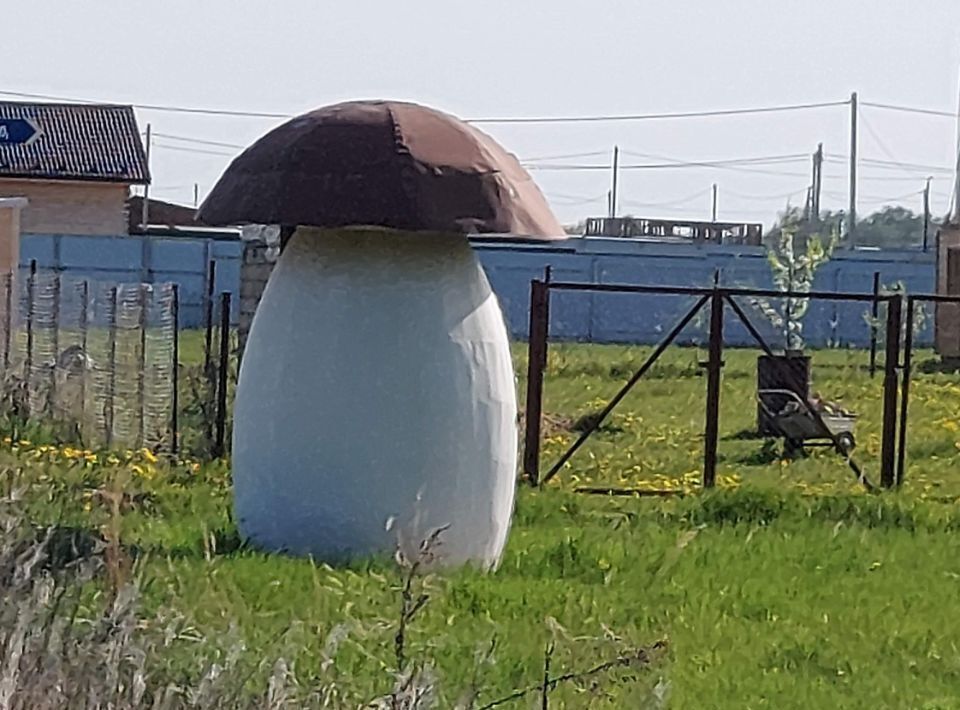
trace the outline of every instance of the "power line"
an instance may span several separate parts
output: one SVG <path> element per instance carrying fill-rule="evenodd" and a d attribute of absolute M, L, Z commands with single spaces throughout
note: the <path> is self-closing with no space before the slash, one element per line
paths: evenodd
<path fill-rule="evenodd" d="M 940 166 L 906 163 L 900 163 L 894 164 L 887 161 L 866 159 L 860 159 L 864 167 L 882 170 L 894 170 L 906 173 L 914 173 L 914 178 L 918 174 L 925 178 L 930 172 L 948 174 L 952 171 L 948 169 Z M 835 163 L 837 161 L 830 161 Z"/>
<path fill-rule="evenodd" d="M 234 157 L 235 153 L 230 153 L 219 151 L 207 150 L 182 146 L 171 145 L 157 142 L 152 142 L 152 147 L 156 147 L 168 150 L 191 153 L 227 157 Z"/>
<path fill-rule="evenodd" d="M 665 161 L 677 166 L 692 167 L 702 167 L 752 173 L 800 178 L 806 177 L 806 173 L 789 172 L 752 167 L 744 167 L 748 165 L 762 164 L 773 165 L 780 163 L 788 163 L 808 159 L 807 154 L 793 154 L 773 156 L 766 156 L 747 158 L 710 161 L 686 161 L 662 155 L 642 153 L 633 151 L 625 151 L 631 155 L 651 159 Z"/>
<path fill-rule="evenodd" d="M 644 207 L 655 207 L 657 208 L 685 204 L 711 193 L 712 188 L 706 188 L 697 192 L 684 197 L 662 202 L 645 202 L 633 200 L 622 200 L 623 204 Z"/>
<path fill-rule="evenodd" d="M 803 195 L 807 192 L 807 188 L 802 189 L 787 193 L 760 195 L 740 193 L 723 186 L 722 189 L 723 194 L 732 196 L 741 199 L 750 200 L 767 201 L 787 199 L 797 196 Z"/>
<path fill-rule="evenodd" d="M 244 149 L 248 146 L 238 144 L 200 139 L 177 135 L 154 132 L 152 136 L 173 140 L 195 144 L 232 148 L 240 149 Z"/>
<path fill-rule="evenodd" d="M 848 100 L 827 102 L 793 104 L 727 109 L 639 114 L 529 117 L 503 117 L 468 119 L 468 123 L 561 123 L 629 121 L 693 118 L 782 112 L 826 108 L 848 104 Z M 143 110 L 240 117 L 282 119 L 291 118 L 291 114 L 270 112 L 217 109 L 155 104 L 132 103 L 127 105 Z M 0 91 L 0 95 L 72 103 L 102 103 L 95 101 L 33 93 L 8 91 Z"/>
<path fill-rule="evenodd" d="M 527 158 L 523 158 L 523 160 L 529 162 L 540 161 L 544 161 L 590 157 L 603 156 L 608 155 L 609 151 L 607 150 L 601 150 L 595 151 L 568 154 L 562 155 L 544 156 Z"/>
<path fill-rule="evenodd" d="M 738 163 L 794 162 L 800 160 L 806 160 L 810 157 L 805 153 L 799 153 L 763 156 L 754 156 L 743 158 L 710 159 L 699 161 L 693 161 L 654 154 L 652 154 L 623 149 L 622 152 L 628 155 L 649 159 L 661 160 L 673 163 L 695 163 L 699 164 Z"/>
<path fill-rule="evenodd" d="M 620 170 L 639 170 L 652 169 L 657 167 L 664 168 L 713 167 L 719 169 L 734 170 L 742 172 L 798 178 L 809 177 L 804 173 L 768 170 L 757 168 L 718 165 L 714 166 L 705 166 L 698 164 L 685 165 L 681 164 L 670 164 L 661 166 L 639 165 L 621 165 Z M 543 172 L 555 171 L 564 172 L 612 170 L 610 166 L 594 165 L 559 165 L 555 166 L 543 165 L 541 166 L 525 166 L 529 170 Z"/>
<path fill-rule="evenodd" d="M 594 197 L 577 196 L 554 193 L 547 193 L 547 197 L 551 199 L 568 200 L 561 205 L 567 207 L 590 203 L 603 201 L 607 199 L 607 195 L 602 195 Z"/>
<path fill-rule="evenodd" d="M 897 161 L 898 160 L 886 160 L 878 158 L 861 157 L 858 161 L 869 166 L 881 168 L 897 168 L 905 171 L 914 172 L 918 170 L 925 171 L 932 171 L 953 173 L 953 169 L 949 167 L 926 164 Z M 827 153 L 825 157 L 828 162 L 840 164 L 845 164 L 848 159 L 847 155 Z"/>
<path fill-rule="evenodd" d="M 862 173 L 858 175 L 858 181 L 879 182 L 916 182 L 920 179 L 916 174 L 906 175 L 863 175 Z M 847 180 L 849 176 L 840 174 L 832 174 L 824 173 L 823 176 L 825 179 L 838 180 Z"/>
<path fill-rule="evenodd" d="M 131 103 L 127 104 L 117 104 L 113 102 L 104 102 L 81 99 L 22 92 L 0 91 L 0 95 L 69 103 L 88 104 L 108 103 L 112 105 L 128 105 L 141 110 L 223 116 L 257 118 L 284 119 L 293 117 L 292 115 L 279 113 L 200 108 L 167 105 Z"/>
<path fill-rule="evenodd" d="M 890 203 L 899 202 L 908 198 L 917 196 L 922 194 L 924 190 L 916 190 L 909 193 L 893 196 L 887 196 L 883 197 L 879 196 L 863 195 L 857 197 L 861 202 L 879 204 L 880 203 Z M 825 195 L 838 199 L 844 199 L 847 197 L 846 193 L 842 193 L 834 191 L 824 191 Z"/>
<path fill-rule="evenodd" d="M 875 102 L 861 101 L 860 107 L 868 107 L 901 112 L 955 118 L 957 117 L 956 112 L 945 111 L 899 105 Z"/>
<path fill-rule="evenodd" d="M 953 169 L 913 164 L 907 164 L 899 161 L 889 148 L 886 145 L 862 112 L 860 117 L 865 128 L 882 152 L 888 156 L 891 160 L 893 165 L 901 169 L 905 172 L 930 170 L 931 171 L 942 171 L 948 173 L 952 173 Z M 862 163 L 871 163 L 882 168 L 888 167 L 885 161 L 866 159 L 862 159 Z"/>
<path fill-rule="evenodd" d="M 888 169 L 893 168 L 900 168 L 905 172 L 930 171 L 946 173 L 952 173 L 951 169 L 946 167 L 913 163 L 904 163 L 900 162 L 894 163 L 877 159 L 862 158 L 861 162 L 865 163 L 869 166 Z"/>
<path fill-rule="evenodd" d="M 802 154 L 751 157 L 747 158 L 697 161 L 689 161 L 657 155 L 644 154 L 631 151 L 622 151 L 627 154 L 665 161 L 661 163 L 631 164 L 621 165 L 620 170 L 676 169 L 693 167 L 722 169 L 796 177 L 807 177 L 806 173 L 765 170 L 746 166 L 761 165 L 774 165 L 795 162 L 799 160 L 807 160 L 809 156 Z M 544 171 L 606 171 L 611 169 L 610 164 L 558 164 L 534 165 L 525 163 L 524 166 L 531 170 Z"/>
<path fill-rule="evenodd" d="M 495 124 L 613 122 L 717 117 L 810 110 L 849 105 L 849 98 L 845 100 L 724 109 L 636 114 L 620 114 L 573 116 L 507 117 L 500 117 L 468 119 L 469 122 Z M 116 105 L 129 105 L 141 110 L 232 117 L 275 119 L 290 119 L 294 114 L 275 112 L 223 109 L 159 104 L 141 103 L 106 102 L 36 93 L 0 90 L 0 95 L 11 97 L 80 104 L 109 103 Z M 859 106 L 893 111 L 952 118 L 956 118 L 956 112 L 877 102 L 861 101 Z"/>
<path fill-rule="evenodd" d="M 497 124 L 553 123 L 610 122 L 694 118 L 782 112 L 825 108 L 849 104 L 848 100 L 839 101 L 729 109 L 638 114 L 567 116 L 515 117 L 504 117 L 469 119 L 474 123 Z"/>

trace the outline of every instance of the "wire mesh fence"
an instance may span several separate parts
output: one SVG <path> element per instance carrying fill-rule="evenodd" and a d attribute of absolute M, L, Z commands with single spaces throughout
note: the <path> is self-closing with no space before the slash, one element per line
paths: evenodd
<path fill-rule="evenodd" d="M 173 449 L 174 408 L 177 371 L 175 354 L 177 294 L 174 284 L 120 283 L 79 279 L 33 268 L 26 272 L 0 275 L 0 292 L 4 306 L 0 319 L 4 392 L 4 417 L 48 425 L 88 446 Z"/>

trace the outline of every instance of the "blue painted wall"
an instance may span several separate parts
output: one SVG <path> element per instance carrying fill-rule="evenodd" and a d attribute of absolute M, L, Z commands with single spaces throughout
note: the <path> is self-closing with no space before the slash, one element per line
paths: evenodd
<path fill-rule="evenodd" d="M 234 294 L 231 311 L 235 323 L 239 309 L 238 301 L 242 244 L 237 237 L 135 236 L 102 237 L 98 236 L 24 234 L 21 240 L 20 267 L 26 267 L 35 259 L 40 270 L 57 270 L 72 277 L 121 282 L 174 282 L 180 284 L 180 318 L 184 328 L 201 327 L 203 323 L 208 263 L 212 258 L 216 263 L 215 293 L 228 291 Z"/>
<path fill-rule="evenodd" d="M 618 239 L 571 239 L 551 247 L 482 244 L 475 245 L 490 280 L 501 301 L 514 337 L 525 338 L 528 330 L 529 283 L 532 278 L 542 278 L 545 266 L 551 265 L 554 281 L 565 281 L 710 287 L 718 268 L 723 286 L 773 288 L 771 274 L 763 247 L 693 245 Z M 683 315 L 696 299 L 674 296 L 569 292 L 555 291 L 551 296 L 550 329 L 552 337 L 600 342 L 656 343 Z M 935 288 L 935 255 L 914 250 L 881 251 L 859 250 L 839 252 L 818 271 L 814 289 L 837 292 L 871 292 L 874 272 L 880 272 L 883 285 L 902 281 L 912 293 L 932 293 Z M 870 330 L 865 317 L 870 307 L 863 304 L 813 301 L 804 322 L 804 334 L 809 345 L 863 346 L 869 343 Z M 743 301 L 742 305 L 763 335 L 781 347 L 783 338 L 752 304 Z M 729 310 L 724 335 L 731 346 L 752 344 L 749 334 Z M 706 342 L 705 315 L 703 321 L 691 323 L 681 336 L 682 342 Z M 932 316 L 918 338 L 918 345 L 933 344 Z"/>
<path fill-rule="evenodd" d="M 756 247 L 677 244 L 623 239 L 577 238 L 558 243 L 538 245 L 501 244 L 479 241 L 474 245 L 503 307 L 512 334 L 519 339 L 527 336 L 530 280 L 542 276 L 545 266 L 551 265 L 554 280 L 585 282 L 710 286 L 718 268 L 722 285 L 771 288 L 771 277 L 763 248 Z M 184 327 L 201 326 L 208 259 L 217 261 L 216 292 L 234 292 L 234 319 L 237 315 L 242 244 L 233 234 L 211 236 L 150 236 L 98 237 L 67 235 L 24 235 L 21 246 L 21 264 L 25 266 L 35 258 L 40 269 L 58 269 L 67 274 L 97 280 L 176 282 L 181 285 L 181 316 Z M 554 292 L 551 305 L 551 333 L 555 338 L 611 342 L 655 343 L 662 337 L 693 303 L 689 298 L 669 296 Z M 903 281 L 911 292 L 931 293 L 935 286 L 934 254 L 912 250 L 892 251 L 858 250 L 839 253 L 818 271 L 815 289 L 840 292 L 870 292 L 874 272 L 880 272 L 884 284 Z M 812 303 L 803 328 L 809 344 L 820 347 L 829 343 L 864 346 L 870 337 L 863 304 L 841 303 Z M 749 335 L 730 313 L 726 331 L 728 344 L 749 344 Z M 779 338 L 772 327 L 750 304 L 743 304 L 755 324 L 768 338 Z M 681 336 L 685 342 L 705 340 L 704 322 L 694 323 Z M 919 336 L 919 344 L 932 344 L 932 321 Z"/>

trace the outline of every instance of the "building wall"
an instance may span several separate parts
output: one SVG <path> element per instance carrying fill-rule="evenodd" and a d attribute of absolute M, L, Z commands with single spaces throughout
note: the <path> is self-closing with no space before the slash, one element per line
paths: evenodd
<path fill-rule="evenodd" d="M 19 258 L 20 244 L 20 216 L 23 206 L 23 200 L 0 200 L 0 292 L 3 296 L 0 300 L 0 323 L 5 328 L 9 328 L 13 324 L 17 309 L 10 302 L 9 310 L 13 312 L 8 313 L 8 302 L 6 296 L 9 289 L 16 289 L 17 285 L 14 279 Z M 6 342 L 7 333 L 1 333 Z"/>
<path fill-rule="evenodd" d="M 936 350 L 941 356 L 949 358 L 960 358 L 960 304 L 944 303 L 936 305 Z M 938 237 L 937 274 L 937 294 L 960 295 L 960 283 L 948 283 L 948 250 L 960 248 L 960 226 L 951 225 L 942 227 Z"/>
<path fill-rule="evenodd" d="M 21 222 L 20 216 L 22 211 L 22 207 L 7 207 L 0 204 L 0 275 L 9 273 L 19 262 Z"/>
<path fill-rule="evenodd" d="M 275 258 L 273 251 L 264 242 L 246 241 L 243 245 L 242 260 L 240 270 L 240 297 L 238 327 L 238 340 L 241 353 L 245 345 L 253 317 L 274 266 Z"/>
<path fill-rule="evenodd" d="M 127 204 L 128 188 L 126 184 L 99 182 L 22 180 L 0 179 L 0 197 L 27 197 L 30 205 L 22 211 L 21 228 L 24 233 L 89 235 L 125 235 L 128 231 Z"/>

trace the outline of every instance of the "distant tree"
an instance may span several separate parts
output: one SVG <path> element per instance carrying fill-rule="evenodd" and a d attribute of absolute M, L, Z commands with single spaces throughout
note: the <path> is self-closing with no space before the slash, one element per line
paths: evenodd
<path fill-rule="evenodd" d="M 921 245 L 923 232 L 923 216 L 915 213 L 911 210 L 900 206 L 888 206 L 858 222 L 855 237 L 855 244 L 883 248 L 892 248 Z M 939 221 L 931 218 L 931 235 Z"/>
<path fill-rule="evenodd" d="M 866 246 L 888 249 L 921 246 L 923 236 L 923 216 L 901 206 L 887 206 L 858 221 L 853 241 L 856 246 Z M 845 236 L 840 243 L 848 245 L 846 234 L 846 212 L 842 210 L 821 212 L 819 221 L 804 219 L 800 209 L 789 207 L 779 214 L 777 221 L 765 235 L 765 243 L 769 246 L 776 244 L 783 229 L 787 227 L 794 231 L 796 240 L 803 244 L 810 235 L 837 231 Z M 939 218 L 931 217 L 928 236 L 932 239 L 938 225 L 943 221 Z"/>
<path fill-rule="evenodd" d="M 838 242 L 838 233 L 835 229 L 827 238 L 809 229 L 809 222 L 796 212 L 789 211 L 781 219 L 781 227 L 773 243 L 768 243 L 767 259 L 771 268 L 774 285 L 781 292 L 810 293 L 816 271 L 831 259 Z M 804 346 L 803 331 L 803 320 L 809 306 L 809 297 L 788 297 L 783 312 L 767 300 L 758 298 L 751 301 L 769 321 L 773 326 L 785 334 L 788 349 L 802 350 Z M 797 243 L 796 236 L 803 226 L 807 228 L 802 249 Z"/>
<path fill-rule="evenodd" d="M 564 231 L 569 235 L 580 235 L 584 234 L 586 224 L 585 220 L 581 220 L 581 221 L 571 224 L 564 225 Z"/>

